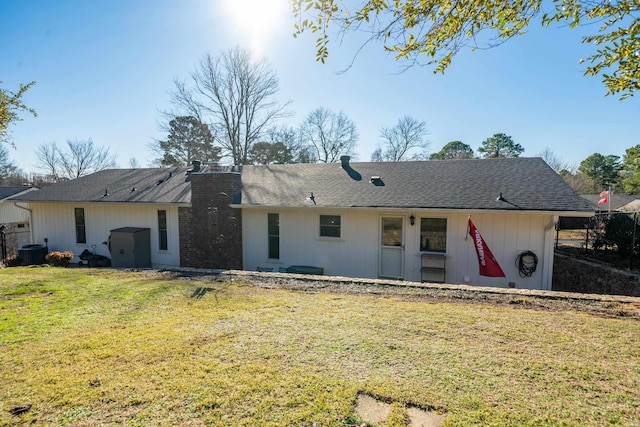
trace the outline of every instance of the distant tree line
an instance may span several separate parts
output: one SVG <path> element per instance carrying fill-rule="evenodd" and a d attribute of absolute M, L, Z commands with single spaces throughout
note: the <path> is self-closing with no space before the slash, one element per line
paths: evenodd
<path fill-rule="evenodd" d="M 355 124 L 344 112 L 318 107 L 311 111 L 298 126 L 283 126 L 281 120 L 290 115 L 289 102 L 278 102 L 279 80 L 266 60 L 255 60 L 246 49 L 234 48 L 217 55 L 204 55 L 186 80 L 175 79 L 171 96 L 171 109 L 162 112 L 161 129 L 167 136 L 152 142 L 148 147 L 156 154 L 150 166 L 189 166 L 195 159 L 209 164 L 224 161 L 236 164 L 330 163 L 339 161 L 342 155 L 355 156 L 359 135 Z M 380 127 L 379 143 L 371 156 L 371 161 L 437 160 L 518 157 L 526 150 L 507 134 L 497 133 L 481 142 L 476 153 L 470 145 L 458 140 L 447 143 L 439 151 L 429 154 L 428 128 L 425 121 L 404 115 L 394 125 Z M 640 192 L 640 144 L 626 150 L 624 157 L 594 153 L 576 166 L 564 163 L 548 147 L 539 155 L 579 193 L 597 193 L 606 188 L 627 192 Z M 80 139 L 74 138 L 62 145 L 52 142 L 42 143 L 36 150 L 39 174 L 30 180 L 38 179 L 41 184 L 75 178 L 107 168 L 117 167 L 114 155 L 109 148 L 95 144 L 91 138 Z M 36 112 L 22 103 L 21 97 L 34 83 L 21 86 L 16 93 L 0 88 L 0 142 L 11 142 L 8 127 L 21 119 L 19 114 L 25 112 L 35 116 Z M 28 177 L 11 162 L 7 145 L 3 143 L 0 147 L 0 182 L 21 182 Z M 139 167 L 137 160 L 130 158 L 129 167 Z"/>

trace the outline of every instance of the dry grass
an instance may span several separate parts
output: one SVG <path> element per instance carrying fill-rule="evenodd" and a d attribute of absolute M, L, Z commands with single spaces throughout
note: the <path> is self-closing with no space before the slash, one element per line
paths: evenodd
<path fill-rule="evenodd" d="M 343 426 L 354 421 L 354 405 L 360 391 L 390 402 L 402 413 L 401 407 L 410 405 L 445 413 L 445 425 L 587 425 L 596 426 L 640 423 L 640 322 L 635 318 L 610 318 L 584 312 L 531 310 L 523 306 L 393 300 L 381 297 L 322 293 L 312 294 L 211 281 L 204 278 L 183 280 L 144 273 L 90 270 L 11 268 L 0 272 L 0 425 L 130 425 Z M 30 402 L 30 411 L 15 417 L 7 410 Z M 403 423 L 400 415 L 393 422 Z"/>

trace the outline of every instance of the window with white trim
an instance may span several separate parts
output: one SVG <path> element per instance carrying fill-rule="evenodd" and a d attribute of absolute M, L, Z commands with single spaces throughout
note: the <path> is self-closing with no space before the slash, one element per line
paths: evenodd
<path fill-rule="evenodd" d="M 158 232 L 159 250 L 164 250 L 164 251 L 168 250 L 168 243 L 167 220 L 167 210 L 157 210 L 158 220 Z"/>
<path fill-rule="evenodd" d="M 446 251 L 447 235 L 447 218 L 421 218 L 420 223 L 420 252 L 434 252 L 445 253 Z"/>
<path fill-rule="evenodd" d="M 279 230 L 279 213 L 268 213 L 268 259 L 280 259 L 279 244 L 279 239 L 280 235 Z"/>
<path fill-rule="evenodd" d="M 322 237 L 341 238 L 341 217 L 338 215 L 320 215 L 319 226 L 319 236 Z"/>
<path fill-rule="evenodd" d="M 76 239 L 76 243 L 86 244 L 87 240 L 86 239 L 86 230 L 85 215 L 84 208 L 74 208 L 75 224 Z"/>

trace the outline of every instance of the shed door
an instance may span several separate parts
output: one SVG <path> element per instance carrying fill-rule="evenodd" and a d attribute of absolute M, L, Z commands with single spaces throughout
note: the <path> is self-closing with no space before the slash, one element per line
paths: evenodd
<path fill-rule="evenodd" d="M 404 217 L 389 217 L 381 216 L 380 235 L 379 270 L 379 276 L 388 278 L 401 279 L 404 277 Z"/>

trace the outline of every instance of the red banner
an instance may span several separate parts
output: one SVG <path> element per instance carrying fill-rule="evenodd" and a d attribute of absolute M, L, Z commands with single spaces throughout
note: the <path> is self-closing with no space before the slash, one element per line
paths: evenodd
<path fill-rule="evenodd" d="M 494 277 L 506 277 L 503 271 L 479 232 L 469 217 L 468 223 L 469 227 L 469 233 L 473 240 L 477 255 L 479 266 L 479 273 L 481 276 Z"/>

